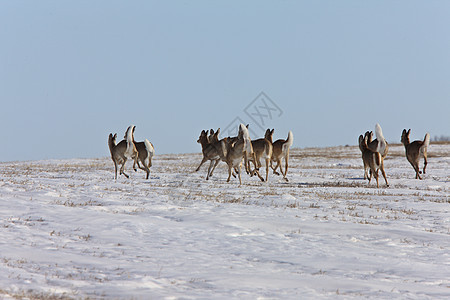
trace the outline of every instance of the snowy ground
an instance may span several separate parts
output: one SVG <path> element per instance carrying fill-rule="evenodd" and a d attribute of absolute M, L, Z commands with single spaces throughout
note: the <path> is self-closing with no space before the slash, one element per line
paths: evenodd
<path fill-rule="evenodd" d="M 387 189 L 382 178 L 379 189 L 363 180 L 362 163 L 358 147 L 344 147 L 292 150 L 288 184 L 271 173 L 268 184 L 243 175 L 243 185 L 239 188 L 237 178 L 226 184 L 227 171 L 224 163 L 220 164 L 211 180 L 205 181 L 207 164 L 197 173 L 193 172 L 202 158 L 200 154 L 162 155 L 155 157 L 150 182 L 144 179 L 146 173 L 130 171 L 131 163 L 126 166 L 132 178 L 113 180 L 113 163 L 109 158 L 0 163 L 0 298 L 24 297 L 37 298 L 210 299 L 256 299 L 375 298 L 380 299 L 403 298 L 421 299 L 450 298 L 450 144 L 429 146 L 429 165 L 423 181 L 415 180 L 413 169 L 406 160 L 402 145 L 392 146 L 385 162 L 385 167 L 391 186 Z"/>

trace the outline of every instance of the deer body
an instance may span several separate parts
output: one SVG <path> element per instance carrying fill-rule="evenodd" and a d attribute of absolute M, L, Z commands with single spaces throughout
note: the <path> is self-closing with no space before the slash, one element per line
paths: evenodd
<path fill-rule="evenodd" d="M 229 176 L 228 177 L 227 182 L 229 182 L 231 177 L 231 173 L 233 168 L 238 170 L 238 174 L 240 185 L 242 184 L 241 177 L 241 171 L 242 159 L 247 155 L 248 155 L 247 151 L 249 150 L 248 144 L 252 145 L 251 144 L 251 140 L 249 136 L 248 129 L 242 124 L 240 124 L 238 137 L 236 142 L 230 144 L 226 157 L 226 161 L 228 166 L 228 172 Z"/>
<path fill-rule="evenodd" d="M 123 140 L 116 145 L 117 134 L 112 135 L 111 132 L 108 139 L 109 150 L 110 148 L 111 157 L 114 163 L 115 167 L 115 179 L 117 179 L 117 173 L 118 165 L 121 165 L 119 175 L 123 175 L 129 178 L 129 176 L 124 171 L 124 167 L 126 162 L 128 158 L 132 159 L 136 162 L 138 158 L 138 153 L 136 147 L 134 143 L 134 133 L 135 127 L 136 126 L 132 125 L 128 127 Z"/>
<path fill-rule="evenodd" d="M 427 161 L 427 149 L 429 145 L 430 141 L 430 136 L 427 132 L 423 141 L 417 140 L 411 143 L 409 137 L 411 130 L 410 128 L 407 132 L 405 128 L 402 133 L 401 142 L 405 147 L 405 151 L 406 157 L 414 169 L 416 173 L 416 179 L 422 179 L 421 174 L 419 167 L 420 156 L 424 156 L 424 160 L 423 175 L 426 171 Z"/>
<path fill-rule="evenodd" d="M 273 148 L 272 144 L 268 139 L 264 138 L 261 139 L 253 140 L 252 141 L 252 145 L 255 157 L 255 170 L 251 172 L 250 171 L 251 175 L 257 174 L 259 178 L 263 181 L 264 181 L 264 180 L 259 173 L 259 169 L 261 166 L 261 158 L 263 158 L 266 164 L 265 166 L 266 168 L 266 176 L 265 181 L 269 181 L 268 180 L 269 168 L 273 152 Z M 250 170 L 250 165 L 248 162 L 248 167 Z"/>
<path fill-rule="evenodd" d="M 272 143 L 273 149 L 271 161 L 271 165 L 273 169 L 274 174 L 279 175 L 279 173 L 275 170 L 279 167 L 281 173 L 282 173 L 284 180 L 288 181 L 287 177 L 286 177 L 288 169 L 289 154 L 289 150 L 293 143 L 293 135 L 292 131 L 289 131 L 288 136 L 286 140 L 280 139 Z M 273 138 L 273 134 L 274 130 L 270 130 L 266 131 L 266 139 L 272 142 Z M 283 174 L 282 161 L 283 157 L 285 161 L 285 169 Z M 276 166 L 274 168 L 272 164 L 274 162 L 276 162 Z"/>
<path fill-rule="evenodd" d="M 368 139 L 367 134 L 364 138 L 361 134 L 359 140 L 359 146 L 362 153 L 362 158 L 364 166 L 364 179 L 368 179 L 370 184 L 372 174 L 375 178 L 377 183 L 377 189 L 379 186 L 379 181 L 378 170 L 380 170 L 385 180 L 387 186 L 389 186 L 384 169 L 384 159 L 382 155 L 378 152 L 371 150 L 368 145 Z M 370 169 L 370 175 L 366 174 L 368 169 Z"/>
<path fill-rule="evenodd" d="M 208 137 L 207 133 L 204 129 L 201 133 L 197 142 L 201 144 L 202 148 L 203 158 L 199 166 L 195 171 L 197 172 L 204 163 L 209 160 L 211 161 L 209 166 L 207 175 L 206 179 L 208 180 L 210 175 L 212 172 L 214 166 L 218 164 L 221 159 L 225 160 L 226 154 L 226 148 L 225 141 L 218 141 L 217 137 L 220 131 L 219 129 L 215 134 L 214 133 L 215 137 Z"/>
<path fill-rule="evenodd" d="M 122 174 L 128 178 L 129 178 L 129 174 L 128 176 L 124 171 L 124 166 L 127 160 L 127 158 L 125 154 L 127 148 L 127 144 L 125 140 L 123 140 L 116 145 L 116 142 L 117 134 L 112 135 L 112 133 L 110 133 L 108 142 L 111 155 L 115 168 L 115 179 L 117 179 L 118 164 L 119 165 L 121 165 L 119 174 L 122 175 Z"/>
<path fill-rule="evenodd" d="M 138 159 L 137 164 L 139 168 L 145 171 L 146 171 L 146 179 L 149 179 L 150 169 L 152 165 L 152 159 L 155 153 L 152 143 L 145 139 L 144 142 L 136 142 L 134 143 L 138 152 Z M 142 167 L 139 163 L 139 160 L 142 164 Z M 135 163 L 133 166 L 134 170 L 135 168 Z"/>

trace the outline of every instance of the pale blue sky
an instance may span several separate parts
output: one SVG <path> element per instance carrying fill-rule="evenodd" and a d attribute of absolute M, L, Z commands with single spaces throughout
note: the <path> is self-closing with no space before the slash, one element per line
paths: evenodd
<path fill-rule="evenodd" d="M 154 143 L 157 154 L 198 152 L 202 149 L 196 142 L 201 129 L 225 127 L 237 117 L 250 124 L 256 135 L 264 134 L 243 111 L 262 91 L 283 111 L 265 124 L 275 129 L 274 139 L 286 138 L 288 130 L 294 131 L 294 147 L 302 147 L 356 144 L 360 133 L 373 129 L 376 122 L 380 123 L 389 142 L 399 142 L 402 128 L 412 128 L 411 139 L 422 139 L 426 132 L 434 135 L 450 135 L 450 1 L 137 1 L 1 1 L 0 6 L 0 88 L 2 141 L 0 147 L 0 161 L 110 156 L 106 138 L 111 131 L 122 137 L 128 125 L 136 125 L 136 140 L 147 138 Z"/>

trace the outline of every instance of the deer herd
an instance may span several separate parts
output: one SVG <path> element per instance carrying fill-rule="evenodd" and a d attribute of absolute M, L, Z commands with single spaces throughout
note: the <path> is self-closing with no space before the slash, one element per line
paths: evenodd
<path fill-rule="evenodd" d="M 210 161 L 206 177 L 206 181 L 212 176 L 217 165 L 222 161 L 228 165 L 228 175 L 227 182 L 229 182 L 232 176 L 238 176 L 240 185 L 242 184 L 242 162 L 245 171 L 250 177 L 257 176 L 263 182 L 269 180 L 269 170 L 272 169 L 274 174 L 281 175 L 284 180 L 288 181 L 287 174 L 289 163 L 289 150 L 293 143 L 293 134 L 290 130 L 286 139 L 279 139 L 274 142 L 273 137 L 274 130 L 267 129 L 263 138 L 251 140 L 247 126 L 240 124 L 238 128 L 238 135 L 234 137 L 227 137 L 219 139 L 220 129 L 202 130 L 197 141 L 201 146 L 203 157 L 195 172 L 199 171 L 204 162 Z M 135 126 L 131 125 L 127 129 L 123 140 L 116 144 L 117 134 L 109 134 L 108 144 L 115 169 L 115 179 L 117 179 L 117 172 L 120 164 L 119 174 L 130 178 L 124 171 L 125 162 L 129 159 L 133 160 L 133 169 L 137 171 L 136 165 L 146 172 L 146 179 L 149 179 L 150 169 L 155 151 L 152 143 L 146 139 L 142 142 L 136 142 L 134 138 Z M 359 136 L 359 147 L 361 151 L 364 169 L 364 179 L 368 179 L 370 185 L 372 175 L 375 179 L 379 188 L 379 179 L 378 170 L 383 175 L 386 185 L 389 186 L 384 167 L 384 161 L 389 149 L 388 144 L 385 139 L 380 125 L 376 123 L 375 130 L 375 139 L 372 131 L 368 131 Z M 425 174 L 427 163 L 427 148 L 430 142 L 430 134 L 426 134 L 423 141 L 419 140 L 410 143 L 409 137 L 411 130 L 403 129 L 401 141 L 405 148 L 406 157 L 416 172 L 416 179 L 422 179 L 419 164 L 420 157 L 424 158 L 423 174 Z M 261 159 L 265 162 L 265 177 L 260 175 Z"/>

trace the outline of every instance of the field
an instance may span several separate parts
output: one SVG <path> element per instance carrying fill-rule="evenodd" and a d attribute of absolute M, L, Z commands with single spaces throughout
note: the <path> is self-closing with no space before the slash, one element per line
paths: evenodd
<path fill-rule="evenodd" d="M 150 181 L 145 179 L 145 173 L 131 171 L 131 162 L 126 168 L 132 177 L 114 180 L 113 165 L 111 158 L 32 161 L 0 163 L 0 298 L 68 299 L 265 299 L 370 298 L 383 299 L 402 298 L 417 299 L 450 299 L 450 144 L 430 144 L 427 172 L 422 181 L 414 179 L 415 173 L 404 156 L 404 146 L 392 145 L 384 163 L 390 186 L 386 187 L 381 177 L 379 190 L 373 182 L 364 181 L 360 151 L 356 146 L 324 148 L 292 149 L 287 182 L 270 172 L 269 183 L 244 174 L 242 187 L 235 178 L 227 184 L 227 167 L 221 162 L 210 181 L 205 181 L 207 164 L 197 173 L 193 172 L 201 160 L 201 154 L 157 155 L 154 159 Z"/>

